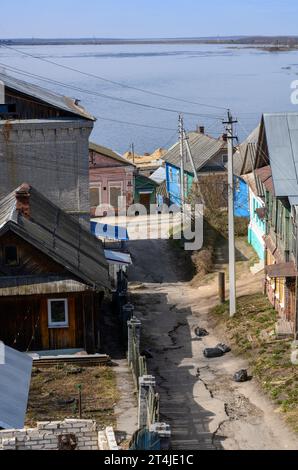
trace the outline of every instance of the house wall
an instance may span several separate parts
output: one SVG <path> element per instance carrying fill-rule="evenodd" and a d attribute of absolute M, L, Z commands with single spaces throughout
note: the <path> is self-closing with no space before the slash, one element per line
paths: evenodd
<path fill-rule="evenodd" d="M 234 213 L 236 217 L 242 217 L 249 218 L 250 214 L 249 205 L 249 189 L 247 183 L 242 179 L 238 177 L 234 177 Z"/>
<path fill-rule="evenodd" d="M 157 204 L 156 192 L 158 185 L 148 178 L 141 175 L 136 175 L 135 180 L 135 186 L 134 203 L 137 204 L 142 203 L 142 194 L 148 194 L 148 199 L 150 204 Z"/>
<path fill-rule="evenodd" d="M 134 195 L 134 171 L 133 167 L 123 166 L 107 166 L 109 167 L 90 168 L 90 189 L 97 187 L 100 192 L 100 203 L 110 205 L 109 188 L 111 184 L 118 183 L 122 184 L 122 196 L 126 196 L 126 209 L 132 204 Z M 91 216 L 103 216 L 104 211 L 99 208 L 91 207 Z"/>
<path fill-rule="evenodd" d="M 270 265 L 280 263 L 289 262 L 291 258 L 291 252 L 293 232 L 292 221 L 289 203 L 287 198 L 277 198 L 271 193 L 267 191 L 265 200 L 267 212 L 267 240 L 265 264 Z M 271 278 L 267 275 L 265 285 L 267 295 L 270 301 L 279 314 L 279 318 L 277 324 L 277 330 L 279 334 L 293 334 L 296 321 L 296 277 L 287 277 Z"/>
<path fill-rule="evenodd" d="M 181 202 L 180 185 L 180 169 L 166 162 L 166 173 L 167 191 L 169 195 L 170 201 L 171 204 L 175 204 L 180 206 Z M 193 175 L 189 173 L 185 172 L 185 180 L 184 184 L 185 192 L 185 197 L 187 198 L 191 190 L 194 179 Z"/>
<path fill-rule="evenodd" d="M 89 203 L 89 136 L 93 127 L 93 122 L 76 118 L 65 120 L 0 121 L 0 199 L 25 182 L 31 185 L 41 192 L 55 204 L 76 217 L 84 224 L 89 227 L 90 214 Z"/>
<path fill-rule="evenodd" d="M 0 297 L 0 338 L 5 344 L 20 351 L 34 351 L 83 348 L 93 354 L 99 345 L 100 307 L 101 297 L 96 294 L 83 292 L 81 293 L 57 293 L 49 295 L 20 296 L 8 297 Z M 65 328 L 50 328 L 48 324 L 48 299 L 67 299 L 68 303 L 68 310 L 69 326 Z"/>
<path fill-rule="evenodd" d="M 248 241 L 256 252 L 260 260 L 263 261 L 265 258 L 265 243 L 263 238 L 266 234 L 266 224 L 265 220 L 261 220 L 255 211 L 256 209 L 264 207 L 264 202 L 260 198 L 255 195 L 251 189 L 249 189 L 249 197 L 250 217 L 250 221 L 248 229 Z"/>

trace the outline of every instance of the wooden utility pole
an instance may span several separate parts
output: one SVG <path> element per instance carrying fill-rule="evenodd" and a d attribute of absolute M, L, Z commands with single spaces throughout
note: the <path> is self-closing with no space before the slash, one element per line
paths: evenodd
<path fill-rule="evenodd" d="M 183 213 L 183 207 L 185 198 L 184 181 L 184 128 L 183 117 L 180 113 L 179 118 L 179 129 L 180 149 L 180 189 L 181 209 Z"/>
<path fill-rule="evenodd" d="M 229 303 L 230 309 L 230 316 L 233 317 L 236 313 L 236 280 L 235 257 L 235 240 L 234 217 L 234 180 L 233 161 L 234 147 L 233 143 L 234 139 L 233 130 L 233 124 L 237 122 L 235 119 L 234 121 L 231 114 L 228 110 L 228 120 L 224 122 L 226 126 L 228 142 L 228 221 L 229 257 L 229 275 L 230 297 Z"/>
<path fill-rule="evenodd" d="M 135 147 L 133 142 L 131 145 L 132 153 L 133 163 L 135 163 Z"/>

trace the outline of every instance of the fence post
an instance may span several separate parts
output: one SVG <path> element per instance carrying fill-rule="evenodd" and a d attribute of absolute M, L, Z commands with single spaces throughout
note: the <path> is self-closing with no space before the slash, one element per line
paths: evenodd
<path fill-rule="evenodd" d="M 223 304 L 225 301 L 225 273 L 223 272 L 219 272 L 218 275 L 218 286 L 220 303 Z"/>
<path fill-rule="evenodd" d="M 141 321 L 136 318 L 137 317 L 133 317 L 127 322 L 128 330 L 128 361 L 129 365 L 131 364 L 132 360 L 132 353 L 133 343 L 135 339 L 137 350 L 139 351 L 140 346 L 141 328 Z"/>
<path fill-rule="evenodd" d="M 156 384 L 155 377 L 151 376 L 141 376 L 143 377 L 139 377 L 139 392 L 138 415 L 138 429 L 141 429 L 147 426 L 148 418 L 147 399 L 149 392 L 150 387 L 155 387 Z"/>
<path fill-rule="evenodd" d="M 134 306 L 130 303 L 126 304 L 122 307 L 122 316 L 123 332 L 125 339 L 126 341 L 128 337 L 128 332 L 127 327 L 128 321 L 132 319 L 134 310 Z"/>
<path fill-rule="evenodd" d="M 160 450 L 167 450 L 170 448 L 171 436 L 171 430 L 170 425 L 169 425 L 165 423 L 156 423 L 152 425 L 151 425 L 149 431 L 155 433 L 159 436 L 160 440 Z"/>

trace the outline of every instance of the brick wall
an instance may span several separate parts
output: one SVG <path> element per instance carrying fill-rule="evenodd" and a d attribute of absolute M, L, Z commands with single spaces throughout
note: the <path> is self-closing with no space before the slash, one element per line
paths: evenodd
<path fill-rule="evenodd" d="M 63 421 L 43 422 L 37 423 L 37 428 L 16 430 L 8 430 L 0 431 L 0 450 L 59 450 L 59 436 L 67 435 L 71 435 L 75 436 L 76 447 L 75 450 L 99 450 L 102 448 L 101 443 L 102 431 L 98 431 L 97 426 L 95 421 L 89 420 L 67 419 Z M 111 433 L 111 428 L 108 428 L 110 435 Z"/>
<path fill-rule="evenodd" d="M 4 121 L 0 121 L 0 199 L 25 182 L 31 185 L 41 192 L 54 203 L 66 211 L 72 213 L 82 221 L 89 222 L 89 137 L 94 122 L 77 119 L 71 120 L 53 120 L 13 121 L 8 124 Z"/>

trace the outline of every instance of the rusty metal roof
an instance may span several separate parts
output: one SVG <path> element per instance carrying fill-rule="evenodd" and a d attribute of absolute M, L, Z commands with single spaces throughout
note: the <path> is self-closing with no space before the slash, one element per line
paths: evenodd
<path fill-rule="evenodd" d="M 29 186 L 30 198 L 30 218 L 26 218 L 16 211 L 15 202 L 15 191 L 0 201 L 0 235 L 7 230 L 11 230 L 26 241 L 66 268 L 66 270 L 78 279 L 97 290 L 110 287 L 108 272 L 108 265 L 106 261 L 101 241 L 98 240 L 74 218 L 60 209 L 32 187 Z"/>
<path fill-rule="evenodd" d="M 56 108 L 61 109 L 77 116 L 90 120 L 95 121 L 95 118 L 90 114 L 82 107 L 76 104 L 74 100 L 68 97 L 58 94 L 34 84 L 20 80 L 14 77 L 8 75 L 4 73 L 0 73 L 0 80 L 4 83 L 7 88 L 11 89 L 23 94 L 41 101 L 50 105 Z"/>
<path fill-rule="evenodd" d="M 196 132 L 189 132 L 187 135 L 189 144 L 196 169 L 198 171 L 211 159 L 215 156 L 222 150 L 227 150 L 227 142 L 221 139 L 216 139 L 208 135 Z M 166 162 L 180 168 L 180 145 L 178 141 L 175 145 L 170 148 L 163 158 Z M 193 173 L 193 169 L 188 157 L 187 159 L 186 157 L 185 170 L 190 173 Z M 225 168 L 223 165 L 223 171 Z"/>
<path fill-rule="evenodd" d="M 297 277 L 298 273 L 295 268 L 294 262 L 286 262 L 284 263 L 279 263 L 271 265 L 267 265 L 265 268 L 265 272 L 268 276 L 272 278 L 281 277 Z"/>

